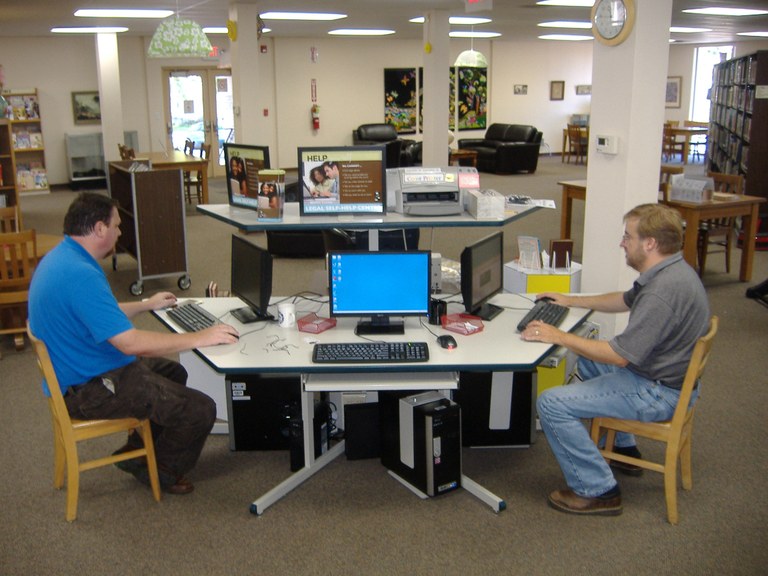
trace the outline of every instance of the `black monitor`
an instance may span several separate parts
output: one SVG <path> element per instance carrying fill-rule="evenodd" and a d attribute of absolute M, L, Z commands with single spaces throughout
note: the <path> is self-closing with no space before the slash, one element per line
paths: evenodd
<path fill-rule="evenodd" d="M 270 168 L 269 150 L 268 146 L 262 146 L 228 143 L 224 143 L 224 154 L 226 170 L 226 176 L 229 204 L 234 206 L 258 210 L 258 170 Z"/>
<path fill-rule="evenodd" d="M 499 231 L 482 239 L 467 247 L 461 253 L 461 292 L 466 312 L 489 321 L 504 310 L 500 307 L 487 302 L 503 289 L 503 232 Z"/>
<path fill-rule="evenodd" d="M 232 235 L 231 266 L 231 293 L 245 302 L 248 306 L 230 311 L 232 315 L 242 323 L 275 319 L 268 311 L 268 307 L 272 291 L 272 279 L 273 259 L 269 252 L 253 244 L 239 235 Z"/>
<path fill-rule="evenodd" d="M 404 322 L 393 318 L 405 316 L 427 316 L 429 311 L 430 291 L 429 287 L 431 255 L 428 251 L 366 252 L 329 252 L 329 304 L 331 316 L 343 316 L 370 317 L 370 320 L 359 321 L 356 334 L 401 334 L 404 330 Z"/>
<path fill-rule="evenodd" d="M 300 194 L 300 211 L 302 215 L 329 215 L 382 214 L 386 213 L 386 196 L 385 191 L 386 157 L 385 146 L 351 146 L 349 147 L 298 148 L 298 163 Z"/>

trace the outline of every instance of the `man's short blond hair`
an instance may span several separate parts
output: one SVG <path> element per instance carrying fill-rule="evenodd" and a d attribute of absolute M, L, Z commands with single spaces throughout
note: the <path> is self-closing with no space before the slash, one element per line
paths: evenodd
<path fill-rule="evenodd" d="M 683 223 L 678 211 L 664 205 L 648 203 L 637 206 L 625 214 L 624 221 L 631 220 L 637 220 L 637 232 L 640 238 L 652 238 L 656 240 L 659 252 L 665 255 L 673 254 L 681 250 L 683 241 Z"/>

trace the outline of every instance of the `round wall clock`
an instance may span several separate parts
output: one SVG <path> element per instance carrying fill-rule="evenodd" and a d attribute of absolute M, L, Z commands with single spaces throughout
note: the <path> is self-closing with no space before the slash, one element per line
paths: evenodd
<path fill-rule="evenodd" d="M 602 43 L 609 46 L 618 45 L 628 37 L 633 28 L 635 17 L 635 0 L 597 0 L 592 9 L 592 28 L 595 38 Z"/>

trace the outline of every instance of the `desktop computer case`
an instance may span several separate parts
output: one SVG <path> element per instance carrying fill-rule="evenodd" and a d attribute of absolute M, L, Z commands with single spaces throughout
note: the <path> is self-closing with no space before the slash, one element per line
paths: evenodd
<path fill-rule="evenodd" d="M 437 496 L 459 488 L 461 484 L 462 465 L 461 460 L 461 409 L 458 404 L 445 397 L 415 405 L 411 412 L 412 421 L 408 427 L 400 419 L 400 398 L 417 398 L 425 394 L 408 395 L 412 393 L 379 392 L 380 422 L 382 433 L 382 464 L 409 484 L 428 496 Z M 412 466 L 404 462 L 401 443 L 407 440 L 401 438 L 404 429 L 410 430 L 412 446 L 411 454 Z"/>

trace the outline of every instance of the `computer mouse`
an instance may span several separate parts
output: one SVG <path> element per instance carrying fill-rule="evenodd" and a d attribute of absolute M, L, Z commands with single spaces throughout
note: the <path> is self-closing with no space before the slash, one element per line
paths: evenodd
<path fill-rule="evenodd" d="M 437 338 L 437 342 L 442 348 L 449 349 L 453 349 L 457 347 L 457 343 L 454 337 L 450 335 L 442 335 Z"/>
<path fill-rule="evenodd" d="M 544 297 L 536 298 L 536 302 L 542 301 L 547 302 L 554 302 L 554 299 L 550 297 L 542 296 Z"/>

